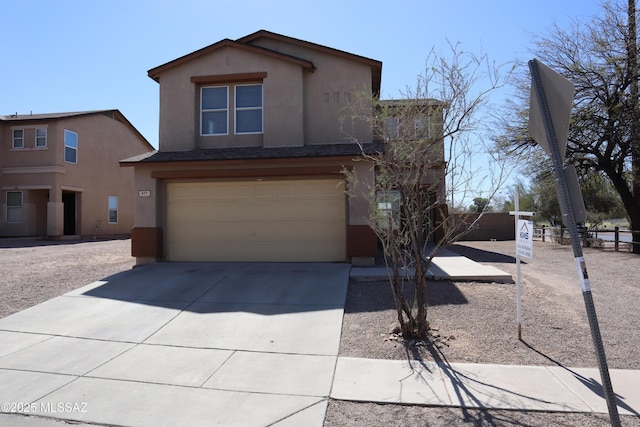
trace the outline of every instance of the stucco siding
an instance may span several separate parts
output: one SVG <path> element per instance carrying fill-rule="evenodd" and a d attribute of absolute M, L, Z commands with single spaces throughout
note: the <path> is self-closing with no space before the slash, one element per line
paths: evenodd
<path fill-rule="evenodd" d="M 186 64 L 170 69 L 163 73 L 160 79 L 161 93 L 159 150 L 164 151 L 174 151 L 191 150 L 195 148 L 212 148 L 266 146 L 296 146 L 303 145 L 303 115 L 302 110 L 303 88 L 303 71 L 300 66 L 267 56 L 232 48 L 223 48 L 211 54 L 195 59 Z M 211 84 L 217 86 L 229 86 L 228 135 L 200 136 L 200 88 L 210 85 L 193 83 L 190 78 L 198 76 L 218 76 L 253 72 L 267 73 L 264 80 L 255 82 L 263 84 L 263 134 L 237 135 L 234 131 L 233 81 Z"/>

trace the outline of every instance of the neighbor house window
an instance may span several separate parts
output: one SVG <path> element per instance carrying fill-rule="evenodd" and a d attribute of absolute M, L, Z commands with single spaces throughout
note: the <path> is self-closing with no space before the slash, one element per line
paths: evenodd
<path fill-rule="evenodd" d="M 221 87 L 203 87 L 201 90 L 201 135 L 224 135 L 228 134 L 228 87 L 223 86 Z"/>
<path fill-rule="evenodd" d="M 389 117 L 384 119 L 384 135 L 385 141 L 390 141 L 399 139 L 399 119 L 395 117 Z"/>
<path fill-rule="evenodd" d="M 401 195 L 400 191 L 396 190 L 389 190 L 387 191 L 381 190 L 376 192 L 376 203 L 377 207 L 376 212 L 376 220 L 378 225 L 381 229 L 398 228 L 400 225 L 400 219 Z"/>
<path fill-rule="evenodd" d="M 41 148 L 47 146 L 47 128 L 36 128 L 35 139 L 35 147 Z"/>
<path fill-rule="evenodd" d="M 22 223 L 22 217 L 23 195 L 22 191 L 8 191 L 6 194 L 6 223 Z"/>
<path fill-rule="evenodd" d="M 416 118 L 414 122 L 415 128 L 415 135 L 417 139 L 430 139 L 431 137 L 430 120 L 430 116 L 421 116 Z"/>
<path fill-rule="evenodd" d="M 25 148 L 24 147 L 24 130 L 20 129 L 17 129 L 13 130 L 12 148 L 17 149 Z"/>
<path fill-rule="evenodd" d="M 64 130 L 64 161 L 71 163 L 77 163 L 78 136 L 78 134 L 68 130 Z"/>
<path fill-rule="evenodd" d="M 239 85 L 235 87 L 235 132 L 239 134 L 244 133 L 262 133 L 263 129 L 262 109 L 263 105 L 262 84 L 254 84 L 252 85 Z"/>
<path fill-rule="evenodd" d="M 108 199 L 108 221 L 110 224 L 114 224 L 118 223 L 118 197 L 116 196 L 109 196 Z"/>

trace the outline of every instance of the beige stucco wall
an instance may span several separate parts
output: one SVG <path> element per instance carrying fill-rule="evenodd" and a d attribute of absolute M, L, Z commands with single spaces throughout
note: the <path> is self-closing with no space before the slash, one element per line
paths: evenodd
<path fill-rule="evenodd" d="M 159 147 L 160 151 L 184 151 L 196 148 L 209 148 L 267 146 L 303 146 L 303 120 L 302 109 L 303 87 L 303 70 L 301 66 L 267 56 L 234 48 L 223 48 L 208 55 L 194 59 L 188 63 L 168 70 L 160 76 L 160 124 Z M 233 127 L 234 83 L 198 84 L 191 82 L 191 77 L 200 76 L 222 75 L 265 72 L 267 76 L 263 81 L 263 135 L 235 135 Z M 229 86 L 229 135 L 200 136 L 200 89 L 204 86 Z"/>
<path fill-rule="evenodd" d="M 53 238 L 63 235 L 63 216 L 62 193 L 68 191 L 76 193 L 76 234 L 86 236 L 105 235 L 129 235 L 133 222 L 133 170 L 119 168 L 119 160 L 152 150 L 147 144 L 137 137 L 127 125 L 102 114 L 93 115 L 45 121 L 36 126 L 48 125 L 47 145 L 46 149 L 30 149 L 26 140 L 24 150 L 6 150 L 10 143 L 3 143 L 2 153 L 3 157 L 0 174 L 2 209 L 0 216 L 0 236 L 26 236 L 47 234 Z M 6 191 L 23 191 L 23 222 L 19 224 L 6 224 Z M 64 129 L 78 133 L 77 164 L 64 162 Z M 118 196 L 118 224 L 108 224 L 108 196 Z M 4 137 L 10 134 L 11 127 L 32 126 L 18 122 L 10 124 L 0 124 Z"/>
<path fill-rule="evenodd" d="M 354 141 L 369 142 L 373 139 L 371 127 L 365 120 L 352 120 L 355 107 L 360 111 L 368 111 L 368 105 L 362 105 L 363 94 L 371 92 L 371 69 L 367 64 L 342 57 L 296 46 L 276 43 L 272 48 L 313 62 L 316 71 L 305 70 L 301 65 L 284 59 L 231 47 L 224 47 L 180 65 L 165 70 L 160 76 L 160 126 L 159 151 L 185 151 L 197 148 L 248 147 L 257 146 L 296 146 Z M 202 86 L 191 81 L 193 76 L 214 76 L 262 72 L 267 74 L 263 81 L 263 112 L 264 122 L 262 135 L 235 135 L 233 128 L 233 83 L 229 83 L 229 135 L 200 136 L 200 90 Z"/>
<path fill-rule="evenodd" d="M 304 101 L 305 141 L 306 145 L 315 144 L 345 142 L 355 140 L 362 142 L 369 142 L 373 139 L 371 126 L 365 121 L 351 119 L 353 115 L 359 116 L 362 111 L 370 111 L 369 102 L 372 91 L 372 71 L 368 64 L 339 55 L 331 54 L 323 50 L 311 49 L 300 45 L 287 43 L 272 39 L 262 38 L 253 42 L 252 44 L 285 53 L 312 62 L 316 68 L 314 72 L 304 74 Z"/>

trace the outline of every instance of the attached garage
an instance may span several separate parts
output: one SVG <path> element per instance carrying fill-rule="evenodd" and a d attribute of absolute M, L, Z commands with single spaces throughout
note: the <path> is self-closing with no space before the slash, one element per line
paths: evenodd
<path fill-rule="evenodd" d="M 329 262 L 346 260 L 346 205 L 345 184 L 343 179 L 293 179 L 289 180 L 217 181 L 166 182 L 166 229 L 167 259 L 171 261 L 207 261 L 302 262 L 306 261 Z"/>

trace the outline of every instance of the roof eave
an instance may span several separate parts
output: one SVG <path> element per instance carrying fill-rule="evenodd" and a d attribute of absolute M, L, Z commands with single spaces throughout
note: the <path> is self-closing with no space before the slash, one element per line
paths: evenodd
<path fill-rule="evenodd" d="M 256 46 L 241 43 L 228 39 L 223 40 L 183 56 L 166 63 L 157 67 L 153 68 L 148 71 L 148 76 L 157 82 L 160 80 L 160 74 L 168 70 L 225 47 L 230 47 L 244 50 L 272 57 L 289 62 L 295 63 L 305 69 L 313 72 L 315 68 L 314 64 L 310 61 L 267 49 Z"/>

